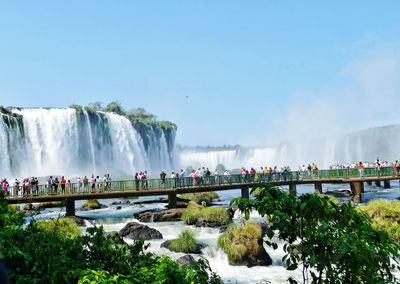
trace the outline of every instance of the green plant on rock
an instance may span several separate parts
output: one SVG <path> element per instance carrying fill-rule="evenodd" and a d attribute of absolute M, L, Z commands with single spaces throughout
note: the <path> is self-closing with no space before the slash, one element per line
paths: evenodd
<path fill-rule="evenodd" d="M 171 241 L 169 248 L 174 251 L 176 252 L 191 253 L 196 253 L 198 250 L 198 245 L 195 237 L 193 232 L 189 230 L 183 230 L 180 234 L 177 239 Z"/>
<path fill-rule="evenodd" d="M 205 208 L 199 207 L 190 206 L 184 210 L 181 217 L 183 222 L 188 225 L 193 225 L 197 223 L 197 221 L 202 220 L 208 223 L 214 223 L 218 225 L 224 225 L 228 224 L 230 220 L 229 215 L 226 209 L 222 207 L 207 207 Z"/>
<path fill-rule="evenodd" d="M 100 209 L 101 207 L 101 206 L 100 202 L 96 199 L 89 199 L 88 201 L 87 199 L 83 206 L 84 207 L 86 207 L 92 209 Z"/>
<path fill-rule="evenodd" d="M 179 196 L 183 199 L 184 199 L 196 202 L 198 204 L 202 204 L 202 202 L 205 202 L 208 207 L 212 202 L 214 200 L 218 199 L 219 197 L 217 193 L 215 192 L 201 192 L 203 193 L 199 193 L 183 194 Z"/>
<path fill-rule="evenodd" d="M 262 239 L 262 231 L 261 226 L 252 222 L 248 222 L 243 225 L 234 225 L 229 227 L 218 239 L 218 246 L 221 247 L 228 256 L 229 261 L 231 264 L 235 264 L 240 263 L 245 257 L 258 255 L 260 248 L 259 240 Z"/>
<path fill-rule="evenodd" d="M 311 279 L 311 283 L 393 283 L 397 281 L 391 269 L 398 269 L 400 247 L 391 240 L 387 233 L 375 229 L 367 215 L 359 213 L 354 206 L 349 203 L 337 203 L 326 197 L 310 194 L 306 194 L 298 196 L 290 196 L 276 187 L 267 184 L 254 198 L 249 200 L 238 198 L 231 200 L 231 206 L 237 206 L 243 213 L 252 210 L 257 210 L 261 216 L 266 217 L 269 223 L 266 233 L 268 239 L 266 243 L 276 249 L 278 245 L 272 240 L 276 238 L 286 243 L 283 247 L 285 254 L 282 260 L 286 263 L 288 270 L 294 270 L 301 267 L 303 277 L 302 282 L 307 284 Z M 298 282 L 291 278 L 290 282 Z"/>

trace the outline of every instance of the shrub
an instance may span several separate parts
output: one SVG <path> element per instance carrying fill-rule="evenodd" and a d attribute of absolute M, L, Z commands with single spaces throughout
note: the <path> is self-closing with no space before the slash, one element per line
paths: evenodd
<path fill-rule="evenodd" d="M 174 251 L 176 252 L 191 253 L 196 253 L 198 250 L 198 245 L 193 232 L 189 230 L 183 230 L 177 239 L 171 241 L 169 248 Z"/>
<path fill-rule="evenodd" d="M 218 246 L 221 247 L 228 256 L 229 262 L 231 264 L 236 264 L 241 262 L 245 257 L 258 255 L 260 248 L 259 242 L 262 237 L 262 231 L 261 226 L 252 222 L 249 222 L 243 225 L 234 225 L 228 228 L 226 232 L 221 235 L 218 239 Z"/>
<path fill-rule="evenodd" d="M 77 224 L 72 220 L 68 218 L 60 218 L 62 219 L 46 220 L 40 220 L 36 222 L 37 227 L 41 229 L 46 231 L 53 232 L 61 236 L 66 236 L 71 238 L 75 238 L 81 234 L 80 230 Z"/>
<path fill-rule="evenodd" d="M 182 220 L 185 224 L 190 225 L 194 225 L 197 221 L 202 220 L 208 223 L 215 223 L 218 225 L 225 225 L 229 223 L 230 219 L 228 213 L 226 209 L 222 207 L 210 207 L 206 208 L 189 206 L 182 214 Z"/>
<path fill-rule="evenodd" d="M 376 200 L 370 202 L 366 205 L 357 207 L 358 211 L 366 213 L 372 220 L 373 227 L 379 230 L 382 230 L 388 233 L 391 239 L 397 243 L 400 243 L 400 201 Z"/>
<path fill-rule="evenodd" d="M 214 200 L 218 199 L 219 197 L 217 193 L 215 192 L 202 192 L 204 193 L 200 193 L 184 194 L 180 195 L 181 198 L 196 202 L 198 204 L 202 204 L 202 202 L 206 202 L 205 203 L 208 207 L 212 202 Z"/>
<path fill-rule="evenodd" d="M 86 201 L 83 206 L 83 207 L 87 207 L 91 209 L 100 209 L 101 207 L 101 206 L 100 202 L 96 199 L 89 199 L 91 200 L 86 200 Z"/>

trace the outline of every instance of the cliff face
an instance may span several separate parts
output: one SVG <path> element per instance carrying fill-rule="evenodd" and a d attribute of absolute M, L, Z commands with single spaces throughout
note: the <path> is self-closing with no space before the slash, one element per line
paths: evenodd
<path fill-rule="evenodd" d="M 92 173 L 103 174 L 109 172 L 114 172 L 119 175 L 127 174 L 132 175 L 136 171 L 147 170 L 157 172 L 161 169 L 172 169 L 174 165 L 174 156 L 176 125 L 165 121 L 159 121 L 151 114 L 134 112 L 117 114 L 112 111 L 100 110 L 75 105 L 71 108 L 61 109 L 48 108 L 44 109 L 10 109 L 0 108 L 0 135 L 1 149 L 0 156 L 2 169 L 2 175 L 9 176 L 40 176 L 58 174 L 88 175 Z"/>

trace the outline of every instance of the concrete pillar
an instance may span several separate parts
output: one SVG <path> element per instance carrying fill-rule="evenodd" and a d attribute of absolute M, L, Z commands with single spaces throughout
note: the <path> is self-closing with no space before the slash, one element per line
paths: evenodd
<path fill-rule="evenodd" d="M 390 187 L 390 181 L 384 181 L 384 188 L 386 189 L 390 189 L 391 185 Z"/>
<path fill-rule="evenodd" d="M 242 187 L 241 190 L 241 197 L 244 198 L 249 199 L 250 195 L 249 194 L 249 187 Z"/>
<path fill-rule="evenodd" d="M 315 194 L 319 194 L 319 195 L 323 193 L 322 187 L 322 183 L 316 183 L 314 184 L 315 190 Z"/>
<path fill-rule="evenodd" d="M 349 184 L 351 185 L 353 195 L 352 198 L 353 202 L 358 203 L 360 203 L 362 200 L 362 194 L 364 185 L 363 182 L 353 182 Z"/>
<path fill-rule="evenodd" d="M 375 185 L 378 187 L 381 187 L 381 182 L 379 181 L 375 181 Z"/>
<path fill-rule="evenodd" d="M 71 199 L 67 199 L 66 202 L 66 216 L 75 216 L 75 200 Z"/>
<path fill-rule="evenodd" d="M 168 193 L 168 208 L 176 208 L 177 206 L 177 197 L 176 193 Z"/>
<path fill-rule="evenodd" d="M 289 195 L 292 196 L 296 196 L 297 192 L 296 191 L 296 184 L 294 183 L 289 183 Z"/>

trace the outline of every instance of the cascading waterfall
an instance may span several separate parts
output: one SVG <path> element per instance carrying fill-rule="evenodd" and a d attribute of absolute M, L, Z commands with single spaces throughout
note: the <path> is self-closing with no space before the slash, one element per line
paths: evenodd
<path fill-rule="evenodd" d="M 156 174 L 161 168 L 168 170 L 172 169 L 171 149 L 175 147 L 167 143 L 174 143 L 174 137 L 167 139 L 163 129 L 158 134 L 148 133 L 152 141 L 151 149 L 146 150 L 141 135 L 127 118 L 113 113 L 69 109 L 11 109 L 13 115 L 0 114 L 0 176 L 15 177 L 19 178 L 33 176 L 63 175 L 70 177 L 94 174 L 99 175 L 107 173 L 121 177 L 132 177 L 135 171 L 147 170 Z"/>

